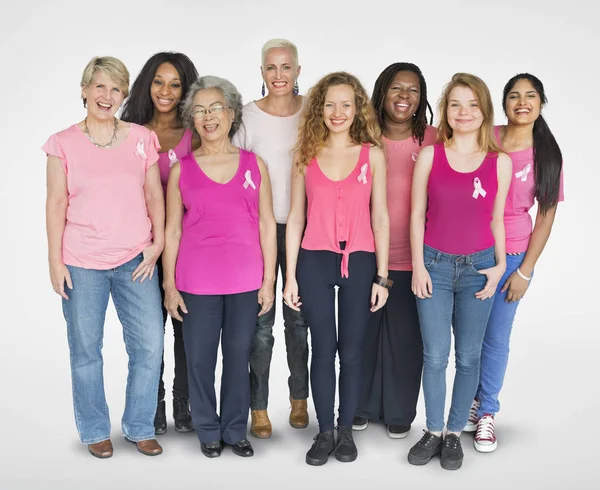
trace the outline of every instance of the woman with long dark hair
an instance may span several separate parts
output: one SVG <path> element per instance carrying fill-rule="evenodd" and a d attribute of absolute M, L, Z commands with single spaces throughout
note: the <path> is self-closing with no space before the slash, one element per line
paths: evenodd
<path fill-rule="evenodd" d="M 198 77 L 197 70 L 191 60 L 183 53 L 161 52 L 152 56 L 145 64 L 133 84 L 130 96 L 124 106 L 122 120 L 142 125 L 155 132 L 159 140 L 161 148 L 158 163 L 162 185 L 166 195 L 166 190 L 170 169 L 176 161 L 199 146 L 199 140 L 190 129 L 186 129 L 182 121 L 179 110 L 180 102 L 185 98 L 189 87 Z M 176 430 L 180 432 L 188 432 L 193 430 L 189 407 L 189 401 L 186 361 L 181 322 L 172 318 L 174 338 L 173 416 Z M 163 359 L 159 384 L 157 413 L 154 422 L 156 434 L 164 434 L 167 430 L 165 391 L 163 379 L 164 363 Z M 157 261 L 159 280 L 161 285 L 163 281 L 162 261 Z M 163 324 L 166 324 L 168 314 L 163 305 Z M 161 286 L 161 294 L 164 301 L 164 290 Z"/>
<path fill-rule="evenodd" d="M 543 251 L 551 232 L 558 203 L 564 199 L 562 185 L 562 153 L 541 112 L 547 101 L 543 84 L 537 77 L 523 72 L 511 78 L 504 87 L 502 105 L 508 121 L 506 125 L 494 127 L 496 138 L 501 148 L 509 154 L 512 160 L 512 176 L 504 216 L 506 235 L 506 271 L 499 283 L 483 344 L 479 386 L 465 431 L 475 431 L 474 446 L 479 452 L 492 452 L 497 448 L 497 443 L 494 426 L 495 415 L 499 410 L 498 396 L 502 386 L 508 362 L 510 334 L 518 305 L 528 289 L 535 265 Z M 538 208 L 534 228 L 529 211 L 537 199 Z"/>
<path fill-rule="evenodd" d="M 428 124 L 427 111 L 431 110 L 427 100 L 427 87 L 420 68 L 411 63 L 393 63 L 380 74 L 374 86 L 372 101 L 383 135 L 382 139 L 387 160 L 387 202 L 390 219 L 390 237 L 389 276 L 394 282 L 388 301 L 384 307 L 371 315 L 370 324 L 363 345 L 363 388 L 361 400 L 353 425 L 354 430 L 365 430 L 370 420 L 386 424 L 388 436 L 392 438 L 405 438 L 416 415 L 416 407 L 420 390 L 423 355 L 421 335 L 415 298 L 411 289 L 412 271 L 409 224 L 412 175 L 417 155 L 423 146 L 434 144 L 436 139 L 436 129 Z"/>

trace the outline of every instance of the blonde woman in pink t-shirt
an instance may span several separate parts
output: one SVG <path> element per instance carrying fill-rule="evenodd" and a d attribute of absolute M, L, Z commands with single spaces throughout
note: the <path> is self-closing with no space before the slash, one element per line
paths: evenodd
<path fill-rule="evenodd" d="M 496 449 L 495 416 L 500 408 L 498 397 L 502 387 L 508 362 L 510 336 L 517 308 L 528 289 L 535 265 L 543 251 L 551 232 L 558 204 L 563 199 L 562 168 L 562 154 L 557 143 L 541 113 L 547 101 L 543 84 L 536 76 L 526 73 L 513 76 L 504 87 L 502 105 L 508 121 L 507 125 L 494 128 L 499 146 L 510 155 L 513 164 L 510 187 L 504 214 L 506 233 L 506 256 L 507 268 L 499 283 L 487 327 L 482 350 L 479 387 L 472 405 L 469 420 L 464 430 L 470 432 L 475 431 L 474 444 L 476 451 L 489 453 Z M 529 212 L 537 199 L 538 205 L 534 227 Z"/>
<path fill-rule="evenodd" d="M 144 454 L 154 456 L 163 451 L 155 438 L 153 422 L 157 404 L 157 393 L 163 343 L 161 300 L 155 264 L 163 249 L 165 209 L 157 162 L 159 145 L 155 133 L 141 126 L 121 121 L 114 117 L 129 91 L 129 73 L 121 61 L 111 57 L 95 57 L 85 68 L 81 82 L 83 104 L 87 109 L 86 119 L 50 137 L 43 148 L 47 155 L 47 199 L 46 208 L 50 274 L 53 288 L 62 298 L 70 350 L 73 398 L 76 424 L 82 442 L 87 444 L 92 455 L 101 458 L 112 457 L 113 450 L 110 438 L 110 420 L 104 392 L 102 346 L 105 312 L 111 295 L 123 329 L 123 335 L 129 357 L 125 410 L 122 419 L 122 433 Z"/>
<path fill-rule="evenodd" d="M 385 423 L 389 437 L 399 439 L 408 436 L 414 418 L 420 389 L 423 360 L 422 341 L 415 299 L 411 289 L 412 269 L 409 232 L 411 185 L 416 158 L 422 147 L 436 143 L 436 129 L 428 124 L 427 111 L 431 109 L 427 101 L 427 87 L 420 69 L 412 63 L 394 63 L 386 68 L 379 76 L 374 86 L 372 100 L 383 135 L 383 141 L 387 164 L 387 200 L 390 219 L 390 238 L 389 277 L 395 282 L 386 305 L 371 316 L 370 325 L 364 342 L 363 379 L 363 389 L 361 399 L 353 425 L 354 430 L 366 429 L 370 420 Z"/>

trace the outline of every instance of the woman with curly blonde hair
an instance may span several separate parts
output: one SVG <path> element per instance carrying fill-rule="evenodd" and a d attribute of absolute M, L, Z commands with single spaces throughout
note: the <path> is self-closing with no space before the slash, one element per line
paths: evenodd
<path fill-rule="evenodd" d="M 381 148 L 381 133 L 376 116 L 365 90 L 357 78 L 345 72 L 336 72 L 323 77 L 309 92 L 299 131 L 299 138 L 295 149 L 291 196 L 291 206 L 286 233 L 287 269 L 284 301 L 291 309 L 303 311 L 310 329 L 312 346 L 311 385 L 320 430 L 305 460 L 310 465 L 324 465 L 334 448 L 336 459 L 345 462 L 355 461 L 358 453 L 352 437 L 352 422 L 358 404 L 361 388 L 362 343 L 371 312 L 377 311 L 385 304 L 391 283 L 388 279 L 389 225 L 386 196 L 386 171 L 384 154 Z M 334 435 L 335 357 L 339 349 L 340 361 L 339 413 L 336 439 Z M 336 333 L 335 285 L 339 292 L 338 299 L 339 339 Z"/>

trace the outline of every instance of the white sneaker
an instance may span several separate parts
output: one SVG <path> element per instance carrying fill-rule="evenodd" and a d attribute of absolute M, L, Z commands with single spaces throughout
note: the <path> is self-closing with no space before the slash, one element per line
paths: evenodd
<path fill-rule="evenodd" d="M 495 422 L 494 416 L 490 414 L 484 414 L 478 422 L 474 442 L 474 447 L 479 452 L 486 453 L 493 452 L 497 446 L 497 440 L 495 436 L 494 426 Z"/>
<path fill-rule="evenodd" d="M 477 415 L 478 410 L 480 406 L 480 400 L 474 400 L 472 404 L 470 409 L 468 421 L 463 431 L 466 432 L 474 432 L 477 430 L 477 426 L 479 419 Z"/>

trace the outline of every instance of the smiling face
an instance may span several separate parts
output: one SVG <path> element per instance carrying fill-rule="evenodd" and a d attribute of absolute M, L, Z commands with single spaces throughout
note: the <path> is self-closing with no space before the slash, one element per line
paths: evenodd
<path fill-rule="evenodd" d="M 287 48 L 271 48 L 266 55 L 264 65 L 261 69 L 262 75 L 270 95 L 283 96 L 291 94 L 296 80 L 300 73 L 300 66 L 296 66 L 291 50 Z"/>
<path fill-rule="evenodd" d="M 97 70 L 94 74 L 91 83 L 87 86 L 82 88 L 82 97 L 86 100 L 88 116 L 102 120 L 108 120 L 112 119 L 123 102 L 125 97 L 122 88 L 110 77 L 101 70 Z"/>
<path fill-rule="evenodd" d="M 385 119 L 394 124 L 401 124 L 411 120 L 418 109 L 420 100 L 420 84 L 419 77 L 414 73 L 410 71 L 398 71 L 388 89 L 384 102 L 384 115 Z"/>
<path fill-rule="evenodd" d="M 539 94 L 528 79 L 519 79 L 514 85 L 507 95 L 505 102 L 505 112 L 510 124 L 517 125 L 528 125 L 532 124 L 536 121 L 540 114 L 542 106 L 542 102 Z"/>
<path fill-rule="evenodd" d="M 167 113 L 177 109 L 182 97 L 182 85 L 179 73 L 171 63 L 166 62 L 159 65 L 154 75 L 150 91 L 152 101 L 156 110 L 162 113 Z"/>
<path fill-rule="evenodd" d="M 448 95 L 448 105 L 446 113 L 447 120 L 454 133 L 469 133 L 474 131 L 478 131 L 482 124 L 484 118 L 479 106 L 479 102 L 472 90 L 468 87 L 459 85 L 453 88 Z"/>
<path fill-rule="evenodd" d="M 323 115 L 325 124 L 329 130 L 334 133 L 340 133 L 345 131 L 349 131 L 354 119 L 356 112 L 355 96 L 353 88 L 350 85 L 343 84 L 339 85 L 334 85 L 329 87 L 325 96 Z"/>
<path fill-rule="evenodd" d="M 194 122 L 194 126 L 202 141 L 217 141 L 223 138 L 228 138 L 229 133 L 234 119 L 234 111 L 227 106 L 223 93 L 219 90 L 214 88 L 208 89 L 201 89 L 193 96 L 192 111 L 192 115 Z"/>

